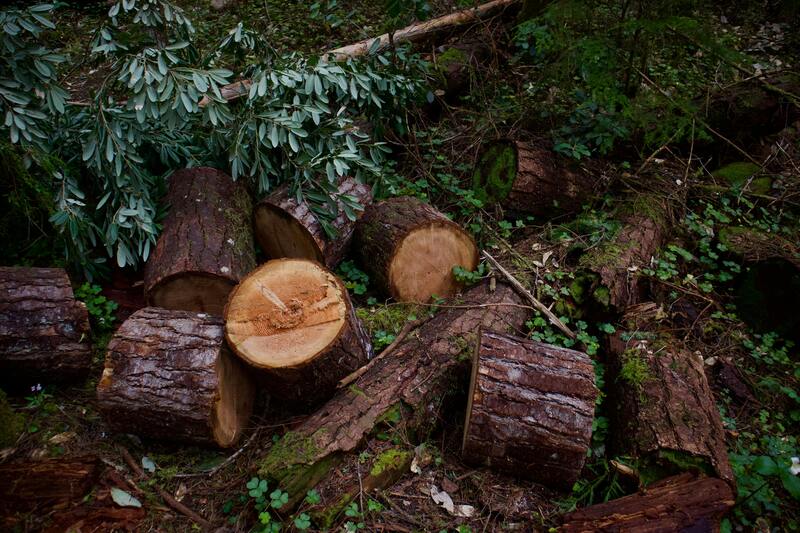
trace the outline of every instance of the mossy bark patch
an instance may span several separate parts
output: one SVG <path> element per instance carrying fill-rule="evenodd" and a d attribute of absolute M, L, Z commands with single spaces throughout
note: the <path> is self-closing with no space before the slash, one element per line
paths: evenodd
<path fill-rule="evenodd" d="M 749 162 L 736 162 L 725 166 L 714 172 L 713 176 L 724 181 L 732 188 L 741 188 L 746 185 L 751 192 L 757 194 L 768 194 L 772 186 L 772 178 L 760 175 L 762 170 L 759 165 Z"/>
<path fill-rule="evenodd" d="M 498 142 L 489 146 L 481 157 L 476 167 L 473 177 L 473 188 L 477 198 L 484 202 L 499 202 L 507 198 L 512 188 L 517 172 L 517 154 L 513 144 L 506 142 Z"/>
<path fill-rule="evenodd" d="M 20 414 L 16 413 L 10 405 L 7 400 L 6 394 L 0 389 L 0 449 L 6 448 L 14 446 L 22 432 L 24 424 L 24 417 Z"/>

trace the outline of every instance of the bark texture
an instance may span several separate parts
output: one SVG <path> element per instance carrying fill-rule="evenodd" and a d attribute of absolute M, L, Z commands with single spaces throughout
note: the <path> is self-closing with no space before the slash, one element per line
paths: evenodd
<path fill-rule="evenodd" d="M 166 202 L 171 206 L 155 249 L 145 266 L 144 284 L 147 301 L 150 305 L 171 309 L 204 312 L 221 315 L 228 293 L 255 265 L 255 260 L 251 224 L 252 205 L 246 189 L 240 182 L 234 182 L 227 174 L 215 169 L 203 167 L 179 170 L 170 176 Z"/>
<path fill-rule="evenodd" d="M 688 473 L 659 481 L 635 494 L 579 510 L 567 515 L 560 530 L 565 533 L 614 532 L 645 533 L 668 532 L 719 532 L 721 519 L 735 503 L 735 497 L 730 487 L 722 480 L 704 477 L 696 478 Z"/>
<path fill-rule="evenodd" d="M 471 389 L 462 449 L 462 455 L 467 462 L 490 467 L 519 477 L 532 479 L 552 487 L 570 489 L 579 476 L 589 448 L 597 393 L 593 364 L 586 354 L 571 350 L 494 332 L 482 331 L 476 344 Z"/>
<path fill-rule="evenodd" d="M 255 233 L 258 243 L 271 260 L 285 257 L 310 259 L 318 261 L 331 269 L 335 268 L 347 254 L 355 228 L 355 220 L 348 219 L 340 201 L 338 216 L 330 223 L 336 232 L 336 238 L 329 239 L 317 218 L 306 203 L 299 203 L 296 198 L 290 195 L 288 185 L 279 188 L 260 202 L 255 209 Z M 342 180 L 338 188 L 338 195 L 354 197 L 363 207 L 372 203 L 372 191 L 370 186 L 358 182 L 355 178 L 349 177 Z"/>
<path fill-rule="evenodd" d="M 340 389 L 333 398 L 292 431 L 283 436 L 260 461 L 259 475 L 276 481 L 278 486 L 289 493 L 292 505 L 297 503 L 307 491 L 336 470 L 336 466 L 355 453 L 387 425 L 411 439 L 421 439 L 436 425 L 440 408 L 445 397 L 466 381 L 470 347 L 479 327 L 512 332 L 520 330 L 529 314 L 513 289 L 499 283 L 494 293 L 484 284 L 472 289 L 452 303 L 467 307 L 444 310 L 410 334 L 388 356 L 375 358 L 358 380 L 345 389 Z"/>
<path fill-rule="evenodd" d="M 109 343 L 103 375 L 97 387 L 98 406 L 109 427 L 115 432 L 132 433 L 151 438 L 223 446 L 233 445 L 240 436 L 252 410 L 254 389 L 240 363 L 229 354 L 224 342 L 222 319 L 205 314 L 148 307 L 138 311 L 122 324 Z"/>
<path fill-rule="evenodd" d="M 0 381 L 40 381 L 47 382 L 72 380 L 85 377 L 91 365 L 91 353 L 90 330 L 86 306 L 81 302 L 75 300 L 67 273 L 62 269 L 50 268 L 0 267 L 0 377 Z"/>
<path fill-rule="evenodd" d="M 331 397 L 339 380 L 366 363 L 372 354 L 371 342 L 356 314 L 346 289 L 337 277 L 313 261 L 297 259 L 281 259 L 268 262 L 251 273 L 234 290 L 225 309 L 226 337 L 233 351 L 252 368 L 256 368 L 273 399 L 290 407 L 313 405 Z"/>
<path fill-rule="evenodd" d="M 491 143 L 486 147 L 477 165 L 473 182 L 473 186 L 478 196 L 490 202 L 499 202 L 505 210 L 539 216 L 578 211 L 584 202 L 592 196 L 599 181 L 595 176 L 576 168 L 540 143 L 503 140 Z"/>
<path fill-rule="evenodd" d="M 0 465 L 0 510 L 13 512 L 22 508 L 31 508 L 38 505 L 63 505 L 78 501 L 90 490 L 101 474 L 103 465 L 95 455 L 73 457 L 63 457 L 38 461 L 18 461 Z"/>
<path fill-rule="evenodd" d="M 452 269 L 457 265 L 471 271 L 477 267 L 478 251 L 474 241 L 464 230 L 433 207 L 413 197 L 397 197 L 369 206 L 357 225 L 355 246 L 362 264 L 378 288 L 400 301 L 427 302 L 433 295 L 444 297 L 455 293 L 460 287 L 453 276 Z"/>
<path fill-rule="evenodd" d="M 699 470 L 734 484 L 734 477 L 729 463 L 721 418 L 705 373 L 702 357 L 687 350 L 676 338 L 656 334 L 657 326 L 648 318 L 637 316 L 637 309 L 630 309 L 623 320 L 627 330 L 620 330 L 609 339 L 609 363 L 614 430 L 613 444 L 619 454 L 634 456 L 647 464 L 640 468 L 640 475 L 646 481 L 684 470 Z"/>

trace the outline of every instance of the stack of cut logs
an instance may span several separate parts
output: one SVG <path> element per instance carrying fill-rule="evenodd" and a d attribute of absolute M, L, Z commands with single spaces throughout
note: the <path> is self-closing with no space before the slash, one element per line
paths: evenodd
<path fill-rule="evenodd" d="M 434 208 L 411 197 L 398 197 L 373 204 L 371 189 L 352 178 L 341 179 L 338 191 L 366 207 L 355 221 L 343 212 L 332 223 L 337 235 L 330 239 L 308 206 L 281 187 L 253 207 L 247 191 L 224 173 L 210 168 L 192 168 L 173 173 L 166 201 L 171 207 L 155 250 L 144 269 L 147 304 L 125 321 L 111 339 L 97 390 L 98 406 L 112 430 L 149 437 L 228 447 L 236 443 L 246 429 L 259 387 L 282 405 L 312 413 L 261 458 L 259 475 L 275 480 L 295 504 L 314 486 L 353 487 L 352 473 L 336 466 L 372 444 L 378 426 L 388 420 L 421 439 L 434 427 L 444 398 L 459 383 L 470 381 L 462 450 L 464 460 L 567 490 L 579 477 L 590 446 L 597 395 L 593 362 L 585 353 L 528 340 L 520 336 L 530 314 L 525 295 L 502 283 L 481 283 L 382 354 L 375 356 L 343 283 L 332 271 L 352 250 L 378 289 L 400 302 L 428 302 L 433 296 L 446 297 L 460 291 L 452 267 L 475 270 L 479 251 L 469 234 Z M 650 378 L 636 385 L 610 378 L 623 434 L 616 449 L 643 460 L 679 455 L 707 466 L 704 473 L 718 479 L 673 478 L 644 496 L 619 500 L 620 505 L 568 515 L 566 529 L 585 532 L 611 523 L 635 530 L 646 522 L 666 531 L 718 518 L 731 502 L 731 471 L 726 459 L 722 428 L 701 363 L 674 339 L 661 339 L 657 347 L 620 334 L 611 339 L 609 354 L 612 373 L 633 356 L 648 365 Z M 66 273 L 59 269 L 3 268 L 0 272 L 0 372 L 43 382 L 85 376 L 91 363 L 87 309 L 74 299 Z M 569 169 L 538 144 L 506 141 L 487 147 L 476 169 L 474 187 L 485 199 L 509 210 L 538 214 L 577 210 L 598 182 L 580 169 Z M 625 224 L 609 247 L 626 250 L 608 264 L 600 246 L 580 263 L 596 294 L 601 286 L 608 305 L 623 312 L 630 328 L 644 331 L 654 323 L 641 308 L 639 288 L 630 276 L 631 268 L 648 260 L 663 240 L 657 218 L 667 207 L 653 202 L 646 211 L 630 210 L 618 214 Z M 401 471 L 358 482 L 377 489 L 395 481 Z M 677 516 L 677 496 L 689 492 L 696 501 Z M 254 238 L 270 260 L 256 267 Z M 699 502 L 704 490 L 714 503 Z"/>

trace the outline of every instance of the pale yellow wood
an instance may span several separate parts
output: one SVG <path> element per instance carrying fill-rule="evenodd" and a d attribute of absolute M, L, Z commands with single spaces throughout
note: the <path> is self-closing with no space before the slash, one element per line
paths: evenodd
<path fill-rule="evenodd" d="M 218 379 L 218 396 L 214 406 L 212 417 L 212 429 L 215 441 L 222 447 L 228 447 L 238 440 L 247 423 L 252 412 L 254 395 L 254 385 L 246 370 L 239 361 L 234 359 L 227 349 L 223 349 L 217 361 L 216 368 Z"/>

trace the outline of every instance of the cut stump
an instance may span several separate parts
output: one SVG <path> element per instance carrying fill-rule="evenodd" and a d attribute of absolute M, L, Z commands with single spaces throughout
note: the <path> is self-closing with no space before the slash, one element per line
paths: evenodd
<path fill-rule="evenodd" d="M 398 197 L 368 206 L 356 229 L 356 247 L 363 265 L 378 288 L 388 293 L 398 301 L 427 303 L 432 296 L 445 297 L 454 294 L 460 287 L 453 274 L 453 267 L 459 266 L 471 272 L 478 266 L 478 250 L 472 237 L 464 230 L 433 207 L 413 197 Z"/>
<path fill-rule="evenodd" d="M 473 367 L 461 454 L 467 462 L 488 467 L 520 477 L 531 479 L 552 487 L 570 489 L 579 476 L 590 445 L 597 392 L 592 361 L 584 353 L 490 331 L 482 331 L 474 351 Z"/>
<path fill-rule="evenodd" d="M 338 217 L 330 223 L 336 233 L 335 239 L 328 238 L 322 226 L 307 204 L 298 202 L 289 192 L 288 186 L 279 188 L 256 205 L 254 215 L 255 237 L 269 259 L 288 258 L 299 258 L 315 260 L 333 270 L 347 253 L 355 228 L 355 220 L 349 220 L 340 200 Z M 372 192 L 369 185 L 359 183 L 355 178 L 349 177 L 341 181 L 338 190 L 339 195 L 352 197 L 364 207 L 372 202 Z"/>
<path fill-rule="evenodd" d="M 203 312 L 221 315 L 229 292 L 255 265 L 255 260 L 251 223 L 251 201 L 244 186 L 219 170 L 203 167 L 179 170 L 170 176 L 166 202 L 171 206 L 154 252 L 145 265 L 144 285 L 148 305 L 170 309 Z"/>
<path fill-rule="evenodd" d="M 736 499 L 730 487 L 722 480 L 711 478 L 696 478 L 689 473 L 665 479 L 650 485 L 639 493 L 581 509 L 566 515 L 560 531 L 565 533 L 626 532 L 638 533 L 673 532 L 714 532 L 720 530 L 720 521 L 733 506 Z"/>
<path fill-rule="evenodd" d="M 6 381 L 10 377 L 16 382 L 22 380 L 48 382 L 67 381 L 86 377 L 91 364 L 91 352 L 90 331 L 87 308 L 82 302 L 76 301 L 66 270 L 53 268 L 0 267 L 0 381 Z"/>
<path fill-rule="evenodd" d="M 310 405 L 332 396 L 339 380 L 366 363 L 371 356 L 370 340 L 357 317 L 345 287 L 335 275 L 314 261 L 302 259 L 279 259 L 267 262 L 245 278 L 232 293 L 225 311 L 225 327 L 227 340 L 233 351 L 251 367 L 259 369 L 265 384 L 274 398 L 282 402 Z"/>
<path fill-rule="evenodd" d="M 252 411 L 255 389 L 243 365 L 230 354 L 224 342 L 223 320 L 206 314 L 149 307 L 136 312 L 122 324 L 109 343 L 103 374 L 97 386 L 98 405 L 107 423 L 113 431 L 136 434 L 150 438 L 229 447 L 238 442 Z"/>
<path fill-rule="evenodd" d="M 612 444 L 618 454 L 631 456 L 641 461 L 640 476 L 644 483 L 686 470 L 700 471 L 734 484 L 734 478 L 728 458 L 722 421 L 706 376 L 702 357 L 689 351 L 676 339 L 668 335 L 659 335 L 657 326 L 648 318 L 638 313 L 637 307 L 629 309 L 624 318 L 625 329 L 620 329 L 610 338 L 608 351 L 612 406 Z"/>
<path fill-rule="evenodd" d="M 510 140 L 498 140 L 487 145 L 478 160 L 473 177 L 473 188 L 478 198 L 486 202 L 496 202 L 509 211 L 539 216 L 580 210 L 582 205 L 594 192 L 598 179 L 588 173 L 569 168 L 569 163 L 561 159 L 550 150 L 536 143 Z"/>

